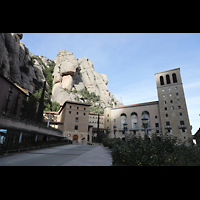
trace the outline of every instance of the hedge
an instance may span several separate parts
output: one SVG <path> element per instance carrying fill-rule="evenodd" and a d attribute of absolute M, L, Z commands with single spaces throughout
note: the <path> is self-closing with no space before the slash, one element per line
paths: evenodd
<path fill-rule="evenodd" d="M 103 139 L 104 146 L 107 146 L 112 149 L 112 154 L 113 165 L 124 166 L 200 166 L 200 151 L 198 147 L 194 145 L 187 145 L 176 138 L 170 135 L 162 135 L 152 134 L 151 138 L 147 136 L 143 137 L 133 135 L 126 143 L 119 139 Z"/>

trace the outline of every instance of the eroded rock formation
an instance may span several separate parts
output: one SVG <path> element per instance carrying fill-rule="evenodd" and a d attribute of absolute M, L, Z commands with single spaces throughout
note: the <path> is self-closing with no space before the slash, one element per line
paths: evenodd
<path fill-rule="evenodd" d="M 37 64 L 38 63 L 33 64 L 34 59 L 32 59 L 33 54 L 29 53 L 29 50 L 26 48 L 24 43 L 20 41 L 23 37 L 23 33 L 0 33 L 0 73 L 6 77 L 10 78 L 11 80 L 19 85 L 23 88 L 33 93 L 35 92 L 35 90 L 41 88 L 45 79 L 41 67 L 41 65 Z"/>
<path fill-rule="evenodd" d="M 110 105 L 115 106 L 119 104 L 118 100 L 116 100 L 113 94 L 109 92 L 107 87 L 108 81 L 108 77 L 104 74 L 98 74 L 94 69 L 92 61 L 91 61 L 85 57 L 78 59 L 70 52 L 64 50 L 60 50 L 57 57 L 53 60 L 56 64 L 53 75 L 54 80 L 53 82 L 54 84 L 52 92 L 52 100 L 63 104 L 66 100 L 77 101 L 81 100 L 84 101 L 84 99 L 79 92 L 87 89 L 90 93 L 94 93 L 98 96 L 100 96 L 101 104 L 105 107 Z"/>

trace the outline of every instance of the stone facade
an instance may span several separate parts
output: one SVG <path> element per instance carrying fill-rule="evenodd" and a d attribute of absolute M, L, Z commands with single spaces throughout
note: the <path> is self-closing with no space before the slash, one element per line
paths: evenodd
<path fill-rule="evenodd" d="M 75 142 L 82 143 L 87 143 L 88 130 L 89 112 L 89 104 L 80 103 L 78 102 L 66 101 L 63 105 L 59 111 L 60 117 L 60 122 L 64 124 L 58 124 L 58 128 L 63 131 L 63 136 L 67 137 Z"/>
<path fill-rule="evenodd" d="M 153 101 L 155 102 L 151 102 L 136 104 L 121 106 L 114 108 L 107 108 L 105 109 L 104 118 L 104 122 L 105 128 L 110 129 L 110 137 L 113 138 L 114 136 L 114 130 L 113 128 L 114 124 L 117 128 L 116 133 L 116 138 L 124 139 L 125 135 L 123 127 L 123 123 L 125 122 L 129 125 L 128 126 L 127 134 L 139 134 L 144 135 L 144 129 L 142 125 L 142 117 L 145 115 L 148 119 L 149 117 L 148 134 L 155 133 L 155 132 L 160 133 L 161 131 L 161 123 L 159 109 L 159 105 L 158 101 Z"/>
<path fill-rule="evenodd" d="M 98 114 L 96 113 L 89 113 L 89 124 L 88 125 L 93 127 L 96 128 L 97 128 L 98 124 Z M 99 128 L 104 128 L 104 115 L 103 114 L 99 114 Z"/>
<path fill-rule="evenodd" d="M 136 104 L 129 105 L 112 108 L 109 107 L 105 109 L 104 114 L 104 125 L 106 129 L 110 128 L 110 137 L 113 138 L 114 136 L 114 124 L 117 128 L 116 135 L 117 138 L 124 138 L 125 136 L 123 128 L 123 124 L 125 121 L 128 125 L 127 134 L 139 134 L 144 135 L 144 129 L 142 125 L 142 117 L 144 116 L 149 119 L 148 130 L 148 134 L 155 133 L 155 132 L 164 134 L 169 133 L 187 143 L 191 143 L 192 139 L 191 130 L 187 109 L 184 93 L 183 86 L 180 73 L 180 68 L 176 68 L 178 69 L 174 69 L 158 73 L 155 74 L 156 78 L 157 89 L 158 95 L 158 101 Z"/>

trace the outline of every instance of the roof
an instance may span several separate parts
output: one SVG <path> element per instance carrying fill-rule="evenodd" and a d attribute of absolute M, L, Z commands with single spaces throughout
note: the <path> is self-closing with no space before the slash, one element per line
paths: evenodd
<path fill-rule="evenodd" d="M 27 95 L 29 94 L 28 90 L 26 90 L 18 85 L 16 83 L 15 86 L 16 86 L 23 92 Z"/>
<path fill-rule="evenodd" d="M 158 104 L 158 101 L 151 101 L 153 102 L 149 102 L 134 104 L 119 106 L 111 109 L 117 109 L 124 108 L 135 107 L 142 106 L 153 105 Z"/>
<path fill-rule="evenodd" d="M 97 116 L 98 114 L 99 113 L 95 113 L 89 112 L 89 115 L 93 115 Z M 99 116 L 104 116 L 104 114 L 99 114 Z"/>
<path fill-rule="evenodd" d="M 180 68 L 177 68 L 169 70 L 156 73 L 155 74 L 155 75 L 158 74 L 167 72 L 176 70 L 180 70 Z"/>
<path fill-rule="evenodd" d="M 22 88 L 15 83 L 8 77 L 3 76 L 0 72 L 0 77 L 1 77 L 8 82 L 10 83 L 8 84 L 11 84 L 18 89 L 24 93 L 28 96 L 29 94 L 29 92 L 23 88 Z"/>
<path fill-rule="evenodd" d="M 88 106 L 92 106 L 89 104 L 79 102 L 71 101 L 65 101 L 65 102 L 60 108 L 58 112 L 60 114 L 62 110 L 65 106 L 67 104 L 72 104 L 79 105 Z"/>

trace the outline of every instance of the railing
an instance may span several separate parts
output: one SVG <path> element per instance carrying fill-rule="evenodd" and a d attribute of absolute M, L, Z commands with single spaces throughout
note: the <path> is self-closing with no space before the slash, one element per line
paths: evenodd
<path fill-rule="evenodd" d="M 38 149 L 43 148 L 52 147 L 60 145 L 68 145 L 65 143 L 58 143 L 56 144 L 51 144 L 39 146 L 35 146 L 22 148 L 12 149 L 6 150 L 2 150 L 1 153 L 6 154 L 14 152 L 21 152 L 25 151 Z"/>
<path fill-rule="evenodd" d="M 54 130 L 60 132 L 61 132 L 60 130 L 52 127 L 47 127 L 47 123 L 46 122 L 42 123 L 40 123 L 36 121 L 31 120 L 26 118 L 20 117 L 17 116 L 9 113 L 1 112 L 0 113 L 0 117 L 2 116 L 6 118 L 10 118 L 16 120 L 20 122 L 26 123 L 27 124 L 36 125 L 40 127 L 49 129 Z"/>

